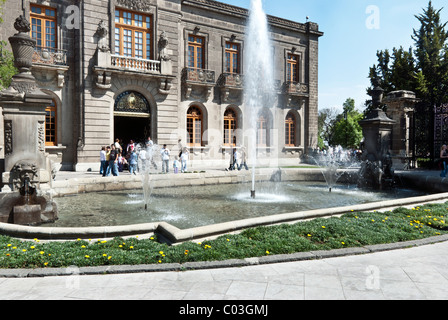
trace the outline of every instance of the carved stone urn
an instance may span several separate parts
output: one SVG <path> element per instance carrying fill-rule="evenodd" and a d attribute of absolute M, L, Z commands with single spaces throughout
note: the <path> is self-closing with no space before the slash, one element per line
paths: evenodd
<path fill-rule="evenodd" d="M 17 18 L 14 24 L 15 29 L 19 32 L 14 35 L 8 39 L 11 45 L 15 59 L 15 65 L 19 70 L 20 74 L 31 74 L 30 70 L 32 66 L 32 59 L 35 47 L 36 47 L 36 40 L 30 38 L 29 34 L 31 29 L 30 24 L 25 18 L 22 14 L 21 16 Z"/>

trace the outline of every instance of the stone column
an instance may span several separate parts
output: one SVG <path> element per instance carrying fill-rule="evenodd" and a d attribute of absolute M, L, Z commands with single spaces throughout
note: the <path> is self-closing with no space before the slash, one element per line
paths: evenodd
<path fill-rule="evenodd" d="M 420 100 L 416 98 L 415 92 L 401 90 L 399 91 L 395 91 L 388 94 L 384 101 L 388 108 L 387 111 L 391 119 L 395 121 L 395 123 L 392 129 L 392 136 L 391 151 L 394 167 L 399 170 L 403 170 L 407 165 L 408 161 L 412 156 L 412 152 L 410 144 L 411 134 L 410 128 L 412 124 L 411 123 L 415 109 L 415 106 Z"/>
<path fill-rule="evenodd" d="M 24 168 L 33 168 L 29 174 L 30 184 L 33 188 L 38 189 L 42 183 L 51 183 L 51 164 L 45 152 L 45 126 L 46 106 L 52 103 L 51 97 L 40 90 L 30 70 L 32 63 L 32 57 L 36 43 L 29 35 L 30 31 L 29 22 L 21 15 L 16 21 L 14 25 L 18 33 L 9 38 L 14 53 L 15 65 L 20 72 L 13 77 L 11 86 L 7 89 L 0 92 L 0 110 L 2 108 L 4 133 L 4 171 L 2 175 L 3 191 L 18 191 L 24 183 L 21 179 Z"/>

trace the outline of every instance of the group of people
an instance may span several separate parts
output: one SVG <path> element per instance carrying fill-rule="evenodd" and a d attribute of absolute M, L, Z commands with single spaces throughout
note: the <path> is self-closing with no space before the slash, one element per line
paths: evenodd
<path fill-rule="evenodd" d="M 241 171 L 243 167 L 247 170 L 249 170 L 247 163 L 247 153 L 245 147 L 242 147 L 239 152 L 236 148 L 233 148 L 230 159 L 230 164 L 229 168 L 226 168 L 226 171 L 231 171 L 236 170 Z"/>
<path fill-rule="evenodd" d="M 137 172 L 144 172 L 152 166 L 157 170 L 156 157 L 159 150 L 151 139 L 149 136 L 144 146 L 140 145 L 138 147 L 133 140 L 130 140 L 125 149 L 123 148 L 118 138 L 112 145 L 102 147 L 100 153 L 100 160 L 101 164 L 100 169 L 100 174 L 105 177 L 110 175 L 119 176 L 119 173 L 127 169 L 129 170 L 130 174 L 137 174 Z M 180 145 L 179 150 L 180 150 L 179 155 L 174 156 L 173 167 L 174 173 L 179 173 L 179 171 L 183 173 L 187 171 L 189 156 L 189 152 L 187 148 L 182 148 Z M 162 163 L 162 173 L 169 173 L 171 153 L 166 144 L 160 150 L 160 156 Z"/>

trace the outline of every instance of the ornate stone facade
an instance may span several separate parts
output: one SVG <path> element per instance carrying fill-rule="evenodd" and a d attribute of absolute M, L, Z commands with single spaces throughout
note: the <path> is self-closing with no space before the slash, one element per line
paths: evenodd
<path fill-rule="evenodd" d="M 231 148 L 246 146 L 245 132 L 249 129 L 248 119 L 251 112 L 243 105 L 245 24 L 249 13 L 246 9 L 211 0 L 85 0 L 80 2 L 73 0 L 26 0 L 22 1 L 6 0 L 4 22 L 0 31 L 0 39 L 6 40 L 12 33 L 12 19 L 24 13 L 29 21 L 38 20 L 54 22 L 55 46 L 49 49 L 44 43 L 34 50 L 32 72 L 43 91 L 53 98 L 54 127 L 45 126 L 45 134 L 54 129 L 54 140 L 45 142 L 45 150 L 61 170 L 97 170 L 99 166 L 99 153 L 101 146 L 108 145 L 119 137 L 125 146 L 129 139 L 141 140 L 148 134 L 160 145 L 166 144 L 174 151 L 179 145 L 190 146 L 191 166 L 200 168 L 208 165 L 228 166 Z M 318 41 L 323 34 L 315 22 L 301 23 L 268 16 L 273 46 L 277 100 L 276 105 L 269 109 L 270 143 L 259 148 L 260 156 L 275 158 L 278 163 L 298 164 L 301 155 L 317 145 Z M 189 110 L 193 107 L 200 111 L 200 142 L 190 144 Z M 126 94 L 142 97 L 146 109 L 117 107 L 117 101 Z M 191 37 L 203 40 L 201 52 L 202 66 L 191 66 Z M 9 123 L 0 122 L 0 144 L 4 140 L 0 155 L 1 159 L 10 147 Z M 228 69 L 229 44 L 234 44 L 238 51 L 236 60 L 238 71 Z M 288 79 L 288 60 L 292 54 L 297 60 L 297 79 Z M 294 125 L 290 134 L 292 142 L 286 145 L 285 118 L 293 119 Z M 231 143 L 226 143 L 226 129 L 231 127 L 235 136 Z M 128 46 L 132 46 L 132 53 L 125 54 Z M 47 10 L 56 14 L 45 17 Z M 43 141 L 38 141 L 39 148 L 43 148 Z M 235 117 L 229 118 L 229 109 Z M 17 88 L 20 92 L 29 88 Z M 133 28 L 126 28 L 128 22 Z"/>

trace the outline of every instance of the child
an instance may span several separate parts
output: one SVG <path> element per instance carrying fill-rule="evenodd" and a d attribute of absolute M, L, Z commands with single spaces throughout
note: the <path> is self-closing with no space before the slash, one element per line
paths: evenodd
<path fill-rule="evenodd" d="M 175 159 L 173 163 L 174 173 L 176 174 L 178 173 L 179 165 L 180 164 L 178 159 L 180 158 L 177 156 L 175 156 Z"/>
<path fill-rule="evenodd" d="M 129 160 L 129 168 L 130 174 L 132 174 L 136 175 L 138 159 L 138 157 L 136 153 L 135 149 L 132 149 L 131 154 Z"/>

